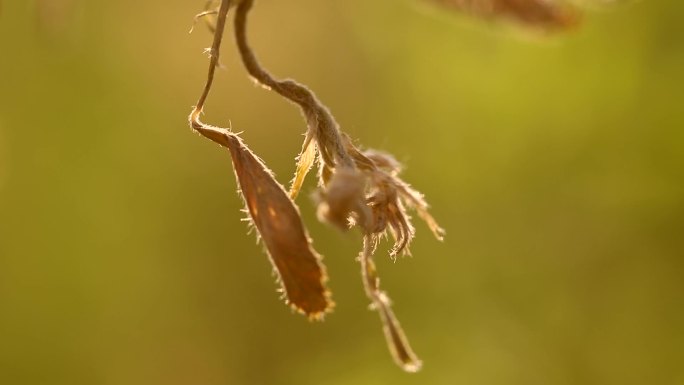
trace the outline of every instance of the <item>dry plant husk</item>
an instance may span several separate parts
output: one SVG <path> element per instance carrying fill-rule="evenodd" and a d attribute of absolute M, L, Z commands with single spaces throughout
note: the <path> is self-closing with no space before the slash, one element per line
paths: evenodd
<path fill-rule="evenodd" d="M 219 128 L 203 126 L 198 131 L 215 142 L 229 149 L 236 177 L 239 183 L 239 190 L 244 200 L 251 222 L 257 230 L 266 247 L 270 260 L 274 267 L 286 301 L 297 311 L 302 313 L 313 319 L 319 319 L 333 307 L 329 290 L 324 286 L 327 279 L 326 271 L 321 261 L 321 256 L 314 250 L 297 208 L 284 189 L 275 179 L 272 173 L 264 164 L 244 143 L 237 135 Z"/>

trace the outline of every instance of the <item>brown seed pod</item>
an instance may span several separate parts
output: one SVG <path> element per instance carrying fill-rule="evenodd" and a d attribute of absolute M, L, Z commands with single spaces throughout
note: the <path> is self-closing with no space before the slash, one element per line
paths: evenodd
<path fill-rule="evenodd" d="M 239 187 L 252 223 L 257 230 L 266 247 L 271 262 L 277 274 L 286 302 L 296 310 L 313 319 L 320 319 L 335 306 L 325 285 L 327 277 L 325 268 L 321 261 L 321 256 L 313 249 L 310 239 L 302 222 L 299 211 L 284 189 L 274 178 L 271 172 L 263 163 L 244 143 L 237 135 L 220 128 L 204 125 L 194 128 L 204 136 L 229 149 Z"/>

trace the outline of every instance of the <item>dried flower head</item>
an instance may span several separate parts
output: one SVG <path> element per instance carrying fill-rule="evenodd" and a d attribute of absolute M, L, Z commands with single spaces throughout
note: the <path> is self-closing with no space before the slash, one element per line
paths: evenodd
<path fill-rule="evenodd" d="M 356 202 L 352 207 L 365 206 L 364 209 L 349 210 L 345 212 L 337 212 L 336 217 L 347 216 L 354 223 L 359 223 L 363 229 L 364 233 L 377 237 L 388 232 L 393 236 L 395 243 L 389 255 L 394 257 L 400 253 L 408 253 L 408 246 L 416 233 L 406 208 L 415 209 L 421 218 L 424 219 L 437 239 L 443 240 L 444 231 L 428 212 L 428 205 L 422 194 L 412 188 L 398 176 L 402 168 L 400 163 L 390 154 L 374 150 L 360 151 L 352 142 L 348 136 L 343 134 L 344 146 L 353 160 L 356 167 L 353 172 L 356 178 L 363 178 L 365 189 L 361 191 L 357 189 L 354 198 Z M 340 188 L 337 184 L 321 182 L 324 187 L 324 197 L 339 195 Z M 370 220 L 359 222 L 354 220 L 361 212 L 366 213 L 370 212 Z M 337 175 L 341 173 L 348 174 L 352 172 L 348 169 L 340 170 L 335 169 L 332 173 L 334 182 Z M 324 198 L 319 205 L 323 205 L 327 203 Z"/>

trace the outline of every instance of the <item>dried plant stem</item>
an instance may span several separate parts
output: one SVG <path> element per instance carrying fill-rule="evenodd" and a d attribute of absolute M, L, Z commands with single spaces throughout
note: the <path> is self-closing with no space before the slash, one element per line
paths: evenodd
<path fill-rule="evenodd" d="M 192 127 L 199 132 L 206 136 L 203 132 L 201 128 L 208 126 L 201 122 L 199 118 L 213 83 L 214 75 L 219 62 L 219 56 L 223 33 L 225 26 L 228 11 L 231 4 L 231 0 L 222 0 L 219 8 L 212 46 L 209 51 L 210 61 L 206 83 L 201 95 L 190 116 L 190 122 Z M 209 138 L 213 140 L 210 136 Z"/>
<path fill-rule="evenodd" d="M 380 281 L 376 271 L 375 264 L 372 257 L 376 240 L 373 235 L 364 235 L 363 249 L 358 258 L 361 265 L 361 272 L 365 290 L 368 297 L 372 302 L 372 308 L 378 311 L 381 319 L 386 340 L 393 358 L 398 365 L 407 372 L 416 372 L 420 370 L 422 363 L 411 348 L 407 338 L 404 333 L 399 322 L 391 309 L 391 302 L 388 296 L 380 288 Z"/>
<path fill-rule="evenodd" d="M 344 147 L 338 124 L 326 106 L 322 104 L 312 91 L 305 86 L 291 79 L 279 80 L 275 78 L 261 66 L 247 40 L 247 16 L 255 0 L 243 0 L 237 7 L 235 17 L 235 36 L 239 52 L 244 65 L 250 75 L 260 84 L 270 89 L 299 106 L 306 119 L 309 130 L 308 135 L 312 136 L 320 143 L 331 143 L 331 146 L 319 146 L 319 150 L 325 162 L 332 167 L 338 164 L 343 167 L 355 168 L 353 160 Z M 330 151 L 329 147 L 335 149 Z"/>

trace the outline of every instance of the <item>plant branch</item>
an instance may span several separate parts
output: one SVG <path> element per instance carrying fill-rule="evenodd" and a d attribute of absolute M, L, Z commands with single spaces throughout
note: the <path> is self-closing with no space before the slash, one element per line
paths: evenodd
<path fill-rule="evenodd" d="M 210 57 L 210 61 L 206 83 L 201 95 L 189 118 L 191 126 L 192 127 L 202 133 L 202 128 L 207 126 L 199 120 L 199 118 L 213 83 L 215 71 L 219 61 L 219 54 L 228 11 L 231 4 L 231 0 L 222 0 L 218 13 L 213 42 L 209 51 Z"/>
<path fill-rule="evenodd" d="M 261 66 L 253 51 L 250 47 L 247 38 L 247 17 L 255 0 L 243 0 L 237 7 L 235 17 L 235 37 L 239 52 L 244 65 L 249 74 L 260 84 L 270 89 L 299 106 L 306 120 L 310 136 L 314 137 L 319 144 L 319 150 L 326 164 L 332 167 L 338 164 L 345 167 L 355 168 L 353 160 L 344 147 L 342 137 L 338 124 L 328 109 L 315 95 L 312 91 L 305 86 L 291 79 L 279 80 L 275 78 Z"/>

